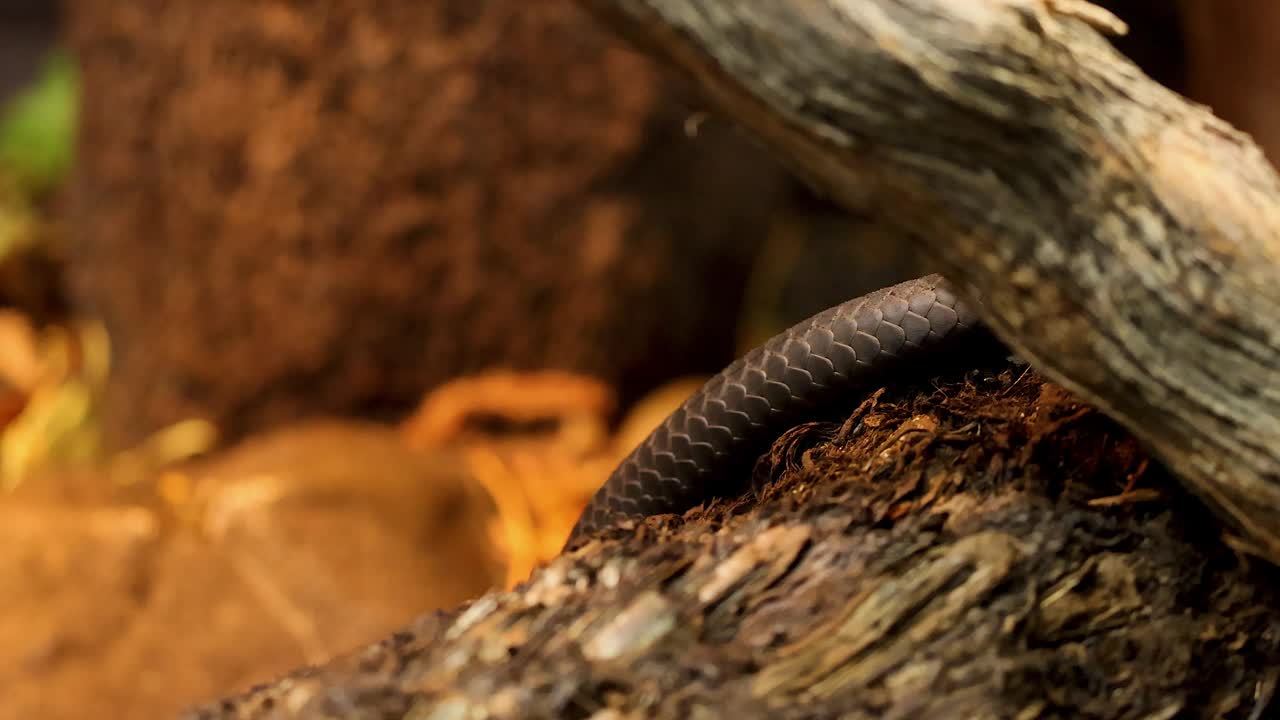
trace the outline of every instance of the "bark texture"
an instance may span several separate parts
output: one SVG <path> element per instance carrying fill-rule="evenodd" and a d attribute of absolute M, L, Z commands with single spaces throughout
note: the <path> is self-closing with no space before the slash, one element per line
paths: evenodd
<path fill-rule="evenodd" d="M 838 422 L 803 425 L 778 442 L 764 465 L 775 478 L 754 502 L 727 503 L 626 527 L 554 561 L 513 592 L 491 594 L 452 612 L 428 615 L 387 641 L 189 713 L 187 720 L 318 718 L 956 718 L 1261 718 L 1273 711 L 1280 643 L 1275 568 L 1246 562 L 1216 541 L 1205 509 L 1150 465 L 1134 440 L 1099 412 L 1022 367 L 996 363 L 978 372 L 949 370 L 930 382 L 917 381 L 874 396 Z M 1117 497 L 1135 479 L 1136 490 Z"/>
<path fill-rule="evenodd" d="M 777 165 L 722 123 L 704 123 L 695 138 L 683 131 L 688 112 L 653 63 L 632 51 L 570 1 L 419 2 L 130 0 L 71 3 L 71 37 L 84 70 L 83 158 L 75 185 L 72 273 L 81 309 L 104 319 L 115 344 L 107 426 L 122 445 L 191 415 L 216 421 L 228 439 L 303 416 L 335 414 L 385 418 L 410 409 L 425 390 L 449 378 L 490 368 L 573 370 L 619 384 L 628 397 L 685 372 L 714 372 L 734 355 L 734 318 L 753 253 L 769 230 L 769 216 L 791 182 Z"/>
<path fill-rule="evenodd" d="M 1142 438 L 1151 451 L 1241 534 L 1240 546 L 1280 562 L 1280 179 L 1250 139 L 1147 78 L 1108 44 L 1100 32 L 1123 32 L 1124 26 L 1106 11 L 1081 0 L 1002 0 L 972 4 L 935 0 L 808 0 L 788 4 L 763 0 L 585 0 L 647 46 L 685 70 L 722 109 L 753 131 L 818 187 L 849 208 L 880 212 L 945 273 L 981 297 L 996 333 L 1050 376 L 1086 397 Z"/>

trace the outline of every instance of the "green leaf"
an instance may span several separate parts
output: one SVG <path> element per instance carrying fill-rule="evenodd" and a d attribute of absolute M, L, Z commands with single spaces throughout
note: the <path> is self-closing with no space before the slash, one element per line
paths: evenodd
<path fill-rule="evenodd" d="M 0 109 L 0 170 L 14 181 L 22 192 L 32 195 L 43 193 L 55 186 L 65 177 L 73 162 L 79 94 L 79 79 L 75 64 L 65 52 L 54 51 L 46 61 L 39 78 Z"/>

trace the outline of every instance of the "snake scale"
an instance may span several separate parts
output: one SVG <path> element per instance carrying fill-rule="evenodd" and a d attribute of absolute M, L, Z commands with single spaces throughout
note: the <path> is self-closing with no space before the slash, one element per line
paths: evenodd
<path fill-rule="evenodd" d="M 934 358 L 939 352 L 969 343 L 981 328 L 976 306 L 961 299 L 940 275 L 931 275 L 878 290 L 819 313 L 768 340 L 728 366 L 693 394 L 622 461 L 585 507 L 566 544 L 567 549 L 622 519 L 681 512 L 713 498 L 731 495 L 740 490 L 733 482 L 743 462 L 752 461 L 799 418 L 845 398 L 919 357 Z"/>

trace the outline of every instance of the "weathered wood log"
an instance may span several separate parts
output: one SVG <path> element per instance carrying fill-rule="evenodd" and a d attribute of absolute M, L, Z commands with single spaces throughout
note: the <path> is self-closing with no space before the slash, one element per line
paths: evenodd
<path fill-rule="evenodd" d="M 921 248 L 926 261 L 982 297 L 995 332 L 1047 374 L 1088 399 L 1140 437 L 1159 459 L 1243 535 L 1236 544 L 1280 563 L 1280 179 L 1250 139 L 1152 81 L 1110 47 L 1099 31 L 1122 32 L 1122 22 L 1082 0 L 803 0 L 584 0 L 652 50 L 687 71 L 715 103 L 790 161 L 807 180 L 849 208 L 878 214 Z"/>
<path fill-rule="evenodd" d="M 859 406 L 842 422 L 801 426 L 778 443 L 770 459 L 784 469 L 754 503 L 720 504 L 679 518 L 657 517 L 558 558 L 513 592 L 491 594 L 455 611 L 426 617 L 385 642 L 190 713 L 189 720 L 312 718 L 803 718 L 1266 718 L 1280 666 L 1280 613 L 1273 567 L 1245 562 L 1213 538 L 1208 512 L 1145 459 L 1136 442 L 1101 413 L 1032 373 L 996 362 L 977 373 L 951 370 L 935 381 L 895 387 Z"/>

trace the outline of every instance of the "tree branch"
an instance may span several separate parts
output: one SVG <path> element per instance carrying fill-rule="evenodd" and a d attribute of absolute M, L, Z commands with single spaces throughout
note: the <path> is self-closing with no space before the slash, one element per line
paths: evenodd
<path fill-rule="evenodd" d="M 851 718 L 998 718 L 1269 717 L 1280 671 L 1280 605 L 1275 574 L 1202 537 L 1206 513 L 1176 487 L 1148 502 L 1153 474 L 1130 436 L 1062 389 L 1014 365 L 993 361 L 972 372 L 950 372 L 876 393 L 839 425 L 801 425 L 777 443 L 769 455 L 782 469 L 752 502 L 718 503 L 683 517 L 660 516 L 594 539 L 578 551 L 560 555 L 512 592 L 490 594 L 450 613 L 427 616 L 385 641 L 185 714 L 186 720 L 260 720 L 356 718 Z M 1135 474 L 1143 476 L 1140 492 L 1114 496 Z"/>
<path fill-rule="evenodd" d="M 1280 179 L 1249 138 L 1144 76 L 1098 33 L 1124 27 L 1104 11 L 1078 0 L 792 0 L 582 0 L 629 35 L 691 75 L 717 105 L 793 164 L 798 173 L 848 208 L 875 213 L 921 247 L 924 269 L 939 269 L 983 299 L 994 331 L 1045 373 L 1088 399 L 1135 433 L 1175 474 L 1245 536 L 1240 546 L 1280 563 Z"/>

